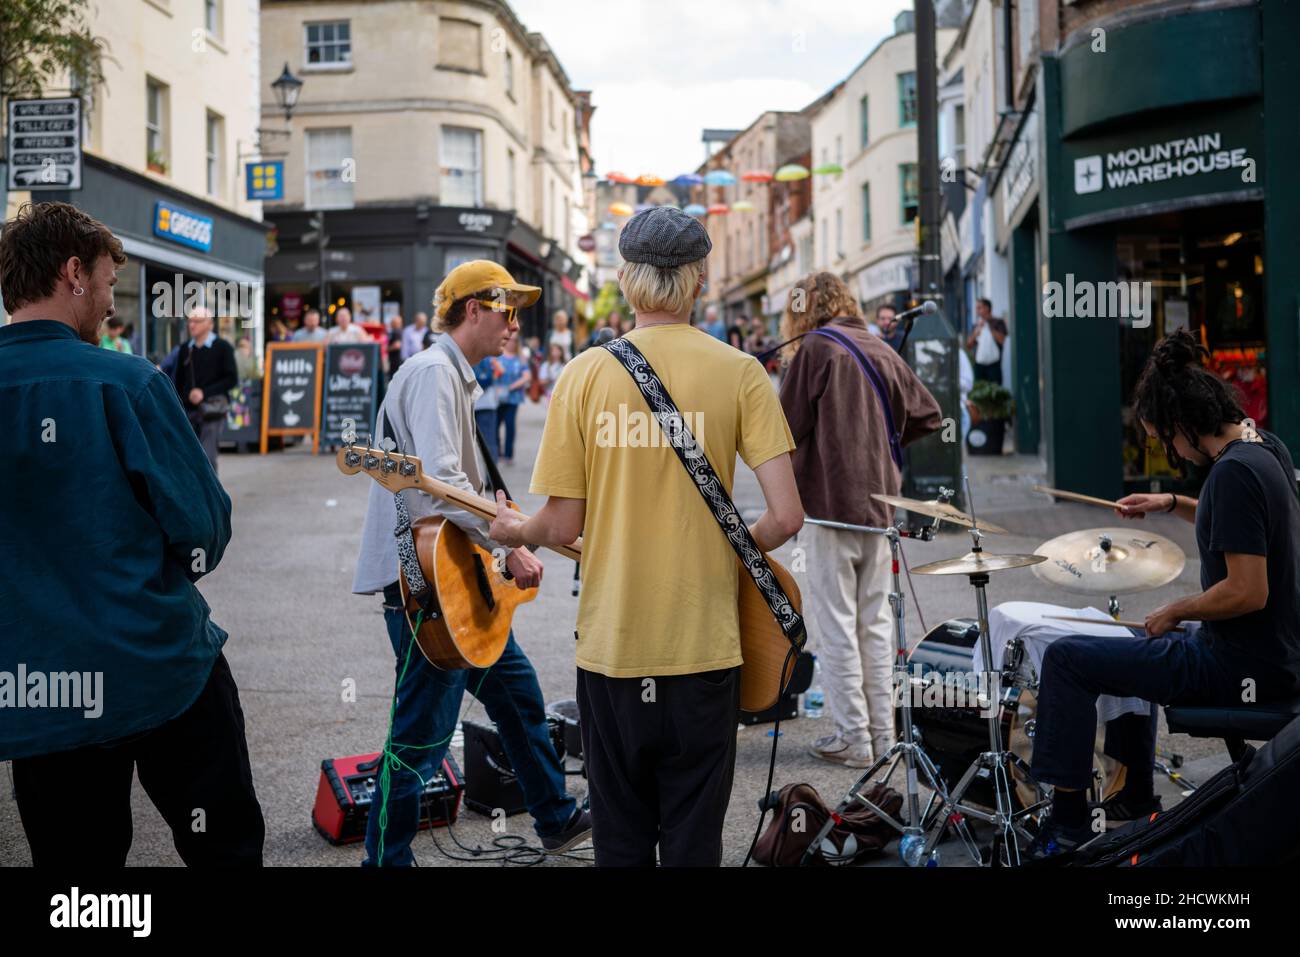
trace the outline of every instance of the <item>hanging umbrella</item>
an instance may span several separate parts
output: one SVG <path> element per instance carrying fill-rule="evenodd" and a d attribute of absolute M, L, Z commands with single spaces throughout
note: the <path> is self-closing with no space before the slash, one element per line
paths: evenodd
<path fill-rule="evenodd" d="M 648 209 L 654 208 L 654 204 L 644 203 L 640 203 L 635 208 L 635 212 L 638 213 Z"/>
<path fill-rule="evenodd" d="M 610 214 L 616 216 L 629 216 L 633 214 L 634 210 L 630 205 L 620 202 L 616 202 L 607 207 Z"/>
<path fill-rule="evenodd" d="M 729 207 L 723 203 L 716 203 L 709 206 L 706 211 L 708 215 L 723 215 L 729 213 Z"/>
<path fill-rule="evenodd" d="M 769 172 L 757 170 L 751 170 L 743 173 L 741 179 L 746 182 L 755 183 L 767 183 L 773 181 L 773 175 Z"/>
<path fill-rule="evenodd" d="M 820 175 L 832 175 L 841 174 L 845 171 L 841 165 L 834 163 L 827 163 L 820 165 L 813 169 L 813 173 Z"/>
<path fill-rule="evenodd" d="M 732 212 L 753 212 L 755 209 L 753 203 L 745 200 L 743 200 L 732 203 L 730 208 Z"/>
<path fill-rule="evenodd" d="M 666 181 L 662 178 L 651 174 L 642 174 L 634 180 L 638 186 L 655 187 L 665 185 Z"/>
<path fill-rule="evenodd" d="M 673 185 L 684 186 L 703 185 L 705 181 L 703 177 L 697 174 L 691 173 L 686 173 L 675 177 L 672 181 Z"/>
<path fill-rule="evenodd" d="M 693 216 L 705 216 L 708 212 L 708 208 L 703 205 L 697 203 L 693 203 L 686 206 L 683 211 L 687 214 Z"/>
<path fill-rule="evenodd" d="M 800 180 L 808 178 L 810 174 L 807 168 L 798 164 L 788 164 L 779 168 L 774 175 L 775 180 L 781 182 L 787 182 Z"/>
<path fill-rule="evenodd" d="M 622 184 L 634 184 L 635 180 L 624 173 L 620 172 L 608 172 L 605 177 L 607 181 Z"/>
<path fill-rule="evenodd" d="M 734 185 L 736 181 L 735 175 L 725 170 L 713 170 L 706 174 L 704 178 L 705 183 L 709 185 L 720 186 Z"/>

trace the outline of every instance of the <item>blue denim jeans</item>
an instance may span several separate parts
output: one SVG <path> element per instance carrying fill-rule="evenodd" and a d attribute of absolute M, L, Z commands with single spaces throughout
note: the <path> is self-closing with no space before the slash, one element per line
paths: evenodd
<path fill-rule="evenodd" d="M 1183 623 L 1188 632 L 1160 638 L 1130 637 L 1064 636 L 1047 647 L 1042 663 L 1031 774 L 1042 783 L 1083 790 L 1090 785 L 1096 726 L 1096 702 L 1099 695 L 1136 696 L 1157 704 L 1243 705 L 1243 680 L 1255 680 L 1260 700 L 1265 700 L 1275 676 L 1231 654 L 1193 624 Z M 1153 773 L 1156 719 L 1154 706 L 1149 716 L 1125 716 L 1108 723 L 1105 751 L 1129 765 L 1131 775 Z"/>
<path fill-rule="evenodd" d="M 431 666 L 418 649 L 409 647 L 414 639 L 393 586 L 386 590 L 384 612 L 389 638 L 397 657 L 396 672 L 399 677 L 410 650 L 409 665 L 398 689 L 392 730 L 393 752 L 401 761 L 415 769 L 419 776 L 404 767 L 392 768 L 382 866 L 410 866 L 414 860 L 410 847 L 418 829 L 421 779 L 428 780 L 442 762 L 457 724 L 464 691 L 468 688 L 483 704 L 489 717 L 496 725 L 505 751 L 515 771 L 538 836 L 561 834 L 577 809 L 575 800 L 567 795 L 563 768 L 549 737 L 542 694 L 534 669 L 511 634 L 500 660 L 489 669 L 440 670 Z M 367 826 L 365 866 L 372 866 L 378 858 L 383 790 L 377 786 Z"/>
<path fill-rule="evenodd" d="M 475 409 L 476 426 L 483 436 L 486 445 L 492 456 L 494 463 L 500 458 L 498 446 L 498 409 Z"/>

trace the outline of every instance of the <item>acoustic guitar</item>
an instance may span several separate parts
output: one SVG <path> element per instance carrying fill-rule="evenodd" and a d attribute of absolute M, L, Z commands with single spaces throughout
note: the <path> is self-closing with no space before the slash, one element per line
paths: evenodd
<path fill-rule="evenodd" d="M 502 563 L 472 541 L 460 528 L 440 517 L 423 517 L 412 523 L 412 532 L 422 572 L 435 591 L 442 617 L 423 623 L 416 637 L 418 647 L 431 664 L 444 669 L 490 667 L 505 649 L 515 608 L 536 598 L 537 589 L 520 589 L 506 577 Z M 783 673 L 790 645 L 754 581 L 737 560 L 739 571 L 737 600 L 743 663 L 741 669 L 741 709 L 758 713 L 775 705 L 792 672 L 795 658 L 791 655 Z M 425 475 L 418 457 L 368 447 L 346 446 L 337 452 L 337 467 L 345 474 L 365 473 L 392 493 L 415 488 L 490 521 L 497 516 L 497 503 Z M 794 607 L 801 611 L 801 594 L 791 574 L 769 555 L 768 562 Z M 407 619 L 413 626 L 419 607 L 412 599 L 403 573 L 400 583 Z M 564 557 L 581 560 L 581 539 L 568 545 L 546 546 Z"/>

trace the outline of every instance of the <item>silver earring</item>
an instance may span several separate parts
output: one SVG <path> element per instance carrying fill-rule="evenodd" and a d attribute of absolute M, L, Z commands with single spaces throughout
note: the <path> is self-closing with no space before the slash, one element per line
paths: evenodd
<path fill-rule="evenodd" d="M 74 288 L 73 295 L 75 296 L 79 296 L 83 295 L 85 291 L 83 287 L 78 286 Z"/>

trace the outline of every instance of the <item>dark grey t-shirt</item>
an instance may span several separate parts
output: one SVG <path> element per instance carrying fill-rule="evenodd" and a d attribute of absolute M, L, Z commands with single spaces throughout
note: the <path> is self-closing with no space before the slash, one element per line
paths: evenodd
<path fill-rule="evenodd" d="M 1205 623 L 1206 632 L 1229 647 L 1234 655 L 1257 661 L 1261 665 L 1260 692 L 1284 693 L 1300 686 L 1300 511 L 1292 459 L 1284 444 L 1275 435 L 1259 430 L 1260 442 L 1236 441 L 1228 445 L 1212 467 L 1200 495 L 1195 524 L 1203 590 L 1227 578 L 1226 553 L 1266 555 L 1269 596 L 1264 608 L 1235 618 Z"/>

